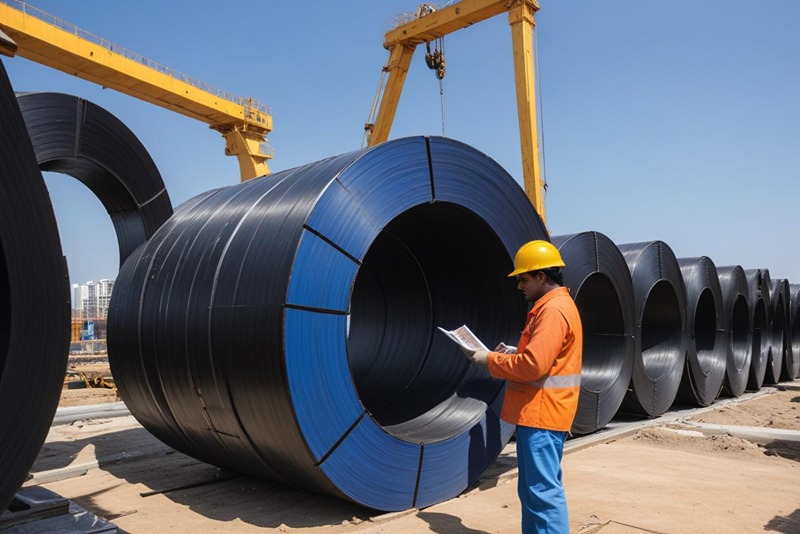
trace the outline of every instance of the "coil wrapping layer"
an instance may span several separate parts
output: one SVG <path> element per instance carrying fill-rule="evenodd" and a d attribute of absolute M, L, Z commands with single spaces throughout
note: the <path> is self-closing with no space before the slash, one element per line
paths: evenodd
<path fill-rule="evenodd" d="M 723 302 L 723 324 L 725 328 L 725 344 L 727 349 L 725 377 L 723 383 L 723 390 L 727 395 L 737 397 L 741 395 L 746 388 L 753 350 L 751 321 L 753 317 L 750 311 L 750 295 L 744 270 L 738 266 L 717 267 Z"/>
<path fill-rule="evenodd" d="M 546 239 L 546 230 L 516 182 L 491 159 L 465 145 L 447 139 L 418 137 L 397 140 L 205 194 L 184 204 L 124 265 L 116 282 L 109 317 L 109 355 L 121 395 L 136 418 L 159 438 L 178 449 L 215 464 L 345 498 L 378 510 L 395 510 L 426 506 L 457 495 L 493 461 L 514 430 L 498 419 L 504 385 L 470 364 L 435 326 L 455 327 L 466 322 L 487 344 L 516 339 L 527 309 L 508 276 L 517 247 L 532 239 Z"/>
<path fill-rule="evenodd" d="M 759 390 L 764 382 L 770 347 L 770 321 L 769 284 L 764 282 L 764 274 L 766 274 L 767 282 L 769 277 L 768 273 L 758 269 L 747 269 L 745 273 L 750 294 L 750 310 L 752 317 L 752 345 L 751 362 L 748 379 L 747 390 Z"/>
<path fill-rule="evenodd" d="M 0 510 L 5 510 L 25 478 L 45 439 L 57 406 L 66 369 L 70 331 L 70 305 L 69 282 L 54 213 L 13 91 L 4 68 L 0 62 L 0 405 L 4 408 L 0 420 Z"/>
<path fill-rule="evenodd" d="M 584 338 L 580 399 L 572 430 L 576 434 L 588 434 L 606 426 L 611 420 L 621 405 L 630 382 L 634 355 L 634 320 L 633 291 L 630 274 L 624 258 L 614 243 L 602 233 L 590 231 L 577 234 L 553 237 L 553 242 L 558 248 L 567 268 L 563 269 L 565 286 L 569 287 L 581 315 Z"/>
<path fill-rule="evenodd" d="M 623 411 L 642 413 L 652 417 L 661 415 L 673 404 L 680 384 L 685 360 L 686 344 L 685 328 L 686 320 L 686 292 L 680 268 L 674 254 L 667 244 L 660 240 L 646 243 L 623 244 L 618 247 L 625 259 L 630 271 L 633 286 L 636 327 L 634 361 L 631 384 L 621 407 Z"/>
<path fill-rule="evenodd" d="M 772 308 L 772 320 L 771 324 L 772 342 L 770 350 L 770 359 L 767 371 L 767 380 L 772 383 L 776 383 L 781 380 L 786 380 L 790 371 L 784 371 L 793 364 L 789 360 L 789 322 L 790 300 L 788 279 L 778 279 L 772 281 L 770 289 L 770 297 Z"/>
<path fill-rule="evenodd" d="M 135 135 L 116 117 L 97 105 L 74 96 L 57 93 L 19 93 L 18 101 L 41 170 L 65 173 L 77 179 L 87 186 L 101 202 L 109 214 L 117 235 L 121 265 L 134 249 L 144 242 L 172 213 L 172 206 L 162 179 L 150 155 Z"/>
<path fill-rule="evenodd" d="M 683 402 L 709 406 L 719 395 L 725 375 L 727 348 L 724 342 L 726 325 L 724 321 L 722 294 L 716 267 L 710 258 L 704 256 L 697 258 L 682 258 L 678 259 L 686 291 L 686 327 L 687 337 L 684 373 L 677 397 Z"/>
<path fill-rule="evenodd" d="M 790 379 L 797 378 L 800 373 L 800 284 L 790 284 L 790 324 L 789 331 L 791 367 L 790 365 L 791 372 Z"/>

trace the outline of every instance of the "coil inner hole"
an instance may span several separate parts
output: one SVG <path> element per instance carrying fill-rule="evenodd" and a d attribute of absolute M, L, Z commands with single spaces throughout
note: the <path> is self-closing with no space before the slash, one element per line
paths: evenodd
<path fill-rule="evenodd" d="M 388 432 L 403 439 L 430 442 L 460 435 L 483 417 L 488 404 L 498 393 L 503 384 L 484 373 L 471 369 L 453 342 L 436 330 L 437 326 L 453 328 L 467 323 L 487 345 L 508 339 L 509 329 L 517 336 L 525 315 L 524 302 L 507 276 L 511 262 L 507 252 L 493 231 L 476 215 L 463 207 L 443 202 L 414 207 L 391 221 L 372 243 L 358 271 L 352 292 L 348 342 L 348 357 L 351 374 L 361 402 L 373 419 Z"/>
<path fill-rule="evenodd" d="M 748 345 L 749 324 L 748 309 L 745 297 L 738 294 L 734 302 L 730 326 L 731 330 L 731 344 L 733 356 L 734 368 L 739 371 L 744 367 L 750 347 Z"/>
<path fill-rule="evenodd" d="M 642 315 L 641 330 L 641 339 L 642 361 L 645 373 L 649 379 L 656 381 L 671 371 L 675 365 L 682 357 L 681 351 L 682 347 L 681 338 L 681 317 L 678 300 L 672 285 L 665 280 L 659 280 L 653 287 L 647 297 Z"/>
<path fill-rule="evenodd" d="M 621 372 L 627 343 L 622 305 L 614 286 L 607 276 L 601 273 L 592 273 L 583 283 L 575 300 L 580 313 L 584 337 L 584 348 L 582 364 L 581 381 L 583 389 L 596 393 L 604 391 L 613 384 Z"/>

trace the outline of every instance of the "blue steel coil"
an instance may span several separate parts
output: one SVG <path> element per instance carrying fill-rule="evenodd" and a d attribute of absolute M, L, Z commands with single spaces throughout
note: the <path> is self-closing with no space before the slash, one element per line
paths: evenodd
<path fill-rule="evenodd" d="M 571 430 L 573 434 L 588 434 L 606 426 L 614 416 L 622 403 L 629 385 L 633 368 L 635 323 L 631 277 L 625 260 L 615 244 L 606 236 L 598 232 L 590 231 L 581 233 L 554 237 L 552 242 L 558 247 L 566 266 L 563 271 L 565 285 L 569 288 L 581 315 L 584 337 L 580 396 L 576 416 Z"/>
<path fill-rule="evenodd" d="M 771 342 L 771 311 L 769 289 L 770 285 L 768 270 L 754 269 L 746 269 L 745 274 L 750 294 L 750 310 L 752 317 L 752 354 L 747 386 L 747 390 L 760 390 L 764 383 Z"/>
<path fill-rule="evenodd" d="M 620 245 L 619 249 L 625 258 L 630 271 L 633 285 L 636 328 L 634 362 L 631 384 L 621 407 L 621 411 L 638 413 L 653 417 L 663 414 L 674 403 L 680 383 L 684 365 L 687 339 L 685 334 L 686 316 L 686 291 L 680 268 L 673 252 L 667 244 L 661 241 Z"/>
<path fill-rule="evenodd" d="M 791 365 L 789 368 L 791 370 L 790 379 L 797 378 L 800 373 L 800 284 L 790 284 L 790 325 L 789 330 Z"/>
<path fill-rule="evenodd" d="M 686 289 L 687 321 L 687 350 L 683 376 L 677 398 L 683 403 L 707 406 L 714 402 L 721 391 L 726 367 L 727 347 L 725 343 L 725 332 L 727 327 L 723 310 L 722 292 L 716 268 L 712 260 L 705 256 L 695 258 L 679 258 L 678 260 Z"/>
<path fill-rule="evenodd" d="M 434 328 L 469 324 L 486 343 L 515 340 L 527 309 L 507 274 L 518 246 L 532 239 L 547 239 L 547 232 L 520 187 L 497 163 L 470 147 L 448 139 L 415 137 L 345 154 L 205 194 L 186 202 L 123 266 L 116 282 L 109 315 L 108 343 L 111 366 L 123 399 L 137 419 L 157 437 L 179 450 L 221 466 L 344 498 L 378 510 L 397 510 L 431 505 L 459 494 L 492 463 L 514 431 L 498 417 L 503 398 L 504 384 L 466 362 L 456 346 Z"/>
<path fill-rule="evenodd" d="M 771 291 L 772 317 L 771 331 L 773 343 L 770 350 L 770 361 L 768 365 L 767 376 L 770 383 L 777 383 L 783 380 L 788 380 L 792 363 L 790 359 L 789 321 L 790 305 L 789 282 L 785 279 L 772 280 Z"/>
<path fill-rule="evenodd" d="M 753 348 L 752 341 L 752 321 L 753 317 L 750 311 L 750 294 L 745 273 L 741 266 L 717 267 L 723 301 L 723 323 L 725 327 L 725 344 L 727 349 L 725 377 L 723 383 L 723 390 L 726 395 L 737 397 L 741 395 L 746 389 L 751 362 Z"/>
<path fill-rule="evenodd" d="M 115 116 L 93 103 L 71 95 L 46 93 L 18 93 L 17 98 L 41 170 L 64 173 L 77 179 L 89 188 L 101 202 L 108 213 L 114 226 L 118 242 L 121 265 L 131 252 L 148 239 L 172 213 L 172 206 L 161 176 L 148 152 L 135 135 Z"/>
<path fill-rule="evenodd" d="M 4 66 L 0 62 L 0 405 L 4 408 L 0 420 L 0 511 L 5 510 L 28 473 L 46 437 L 58 403 L 66 369 L 70 331 L 70 286 L 55 218 L 45 184 L 40 173 L 26 128 Z M 35 376 L 35 385 L 30 384 Z"/>

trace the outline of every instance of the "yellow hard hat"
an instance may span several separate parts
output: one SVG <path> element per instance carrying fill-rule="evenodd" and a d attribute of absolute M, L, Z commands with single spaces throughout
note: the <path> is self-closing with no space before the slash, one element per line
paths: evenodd
<path fill-rule="evenodd" d="M 527 272 L 556 267 L 566 267 L 557 248 L 552 243 L 542 240 L 535 240 L 527 243 L 520 247 L 515 256 L 514 263 L 514 271 L 507 276 L 512 277 Z"/>

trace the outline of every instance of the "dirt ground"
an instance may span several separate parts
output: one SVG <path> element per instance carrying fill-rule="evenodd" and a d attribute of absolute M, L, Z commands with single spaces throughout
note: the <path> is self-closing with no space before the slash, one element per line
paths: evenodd
<path fill-rule="evenodd" d="M 89 378 L 97 376 L 108 378 L 112 377 L 107 355 L 93 354 L 91 355 L 69 355 L 64 389 L 62 391 L 59 407 L 90 405 L 120 401 L 116 389 L 100 388 L 91 388 L 79 387 L 83 385 L 78 373 L 82 373 Z M 72 388 L 68 387 L 71 382 Z"/>
<path fill-rule="evenodd" d="M 755 532 L 800 533 L 800 415 L 800 380 L 744 396 L 736 402 L 724 401 L 709 409 L 669 414 L 654 420 L 626 422 L 615 430 L 568 441 L 563 468 L 573 534 Z M 481 534 L 519 532 L 520 511 L 516 493 L 516 460 L 512 443 L 477 485 L 460 496 L 424 510 L 382 514 L 334 499 L 227 472 L 180 454 L 157 441 L 130 416 L 111 419 L 85 421 L 54 427 L 32 471 L 37 482 L 111 521 L 126 533 L 169 531 L 175 533 L 221 532 L 386 533 L 428 532 Z M 795 441 L 781 440 L 760 444 L 730 435 L 702 435 L 693 423 L 703 423 L 792 430 Z"/>

